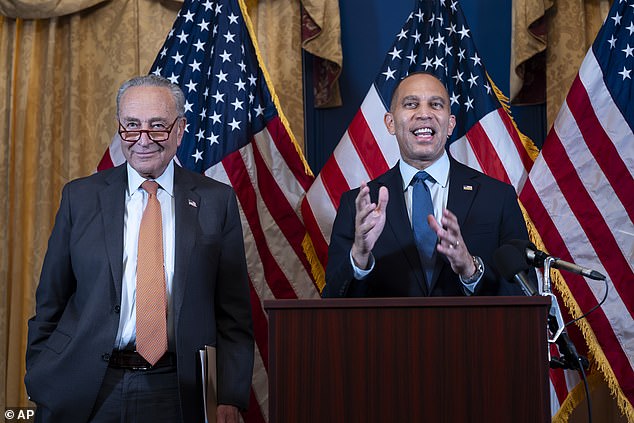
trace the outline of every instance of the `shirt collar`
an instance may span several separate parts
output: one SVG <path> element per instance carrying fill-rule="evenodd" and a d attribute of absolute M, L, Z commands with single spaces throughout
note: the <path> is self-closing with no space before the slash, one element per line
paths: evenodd
<path fill-rule="evenodd" d="M 164 191 L 173 197 L 174 169 L 174 161 L 171 160 L 163 173 L 158 178 L 154 179 Z M 128 186 L 128 191 L 132 196 L 139 189 L 141 184 L 147 179 L 138 174 L 138 173 L 128 162 L 127 164 Z"/>
<path fill-rule="evenodd" d="M 447 152 L 445 150 L 442 156 L 431 165 L 424 169 L 434 180 L 444 188 L 447 188 L 449 177 L 449 170 L 450 164 Z M 403 181 L 403 191 L 407 190 L 415 174 L 420 170 L 406 163 L 402 159 L 399 162 L 399 168 Z"/>

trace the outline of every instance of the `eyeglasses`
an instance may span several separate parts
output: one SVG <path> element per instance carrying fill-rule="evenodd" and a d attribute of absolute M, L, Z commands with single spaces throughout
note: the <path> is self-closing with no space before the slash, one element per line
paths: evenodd
<path fill-rule="evenodd" d="M 180 117 L 177 117 L 174 121 L 169 127 L 164 130 L 158 130 L 154 129 L 148 130 L 126 130 L 119 120 L 120 127 L 118 131 L 119 135 L 124 141 L 133 142 L 137 142 L 141 137 L 143 133 L 146 133 L 149 139 L 154 142 L 162 142 L 166 141 L 169 137 L 174 126 Z"/>

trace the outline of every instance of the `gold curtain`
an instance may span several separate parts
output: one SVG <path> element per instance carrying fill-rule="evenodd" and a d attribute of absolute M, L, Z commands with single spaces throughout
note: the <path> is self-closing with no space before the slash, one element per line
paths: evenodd
<path fill-rule="evenodd" d="M 295 0 L 258 0 L 249 6 L 249 15 L 251 16 L 261 53 L 270 75 L 272 84 L 280 101 L 283 111 L 300 146 L 304 145 L 303 93 L 300 15 L 300 3 Z"/>
<path fill-rule="evenodd" d="M 546 87 L 542 97 L 546 101 L 548 130 L 551 127 L 566 96 L 582 62 L 609 10 L 611 0 L 513 0 L 513 17 L 510 88 L 512 102 L 526 83 L 533 83 L 540 78 L 545 79 L 542 85 Z M 535 60 L 540 61 L 538 66 L 530 62 Z"/>
<path fill-rule="evenodd" d="M 259 0 L 247 0 L 246 4 L 256 32 L 256 37 L 273 85 L 279 98 L 282 109 L 290 124 L 292 131 L 300 145 L 304 147 L 304 87 L 302 77 L 302 48 L 323 60 L 319 63 L 322 71 L 313 84 L 322 89 L 315 93 L 317 107 L 331 107 L 340 105 L 339 90 L 336 82 L 340 72 L 343 60 L 340 39 L 340 25 L 338 0 Z M 307 24 L 311 26 L 311 35 L 307 39 L 305 28 Z"/>
<path fill-rule="evenodd" d="M 582 62 L 609 11 L 611 0 L 513 0 L 513 16 L 511 66 L 511 99 L 518 96 L 522 97 L 522 92 L 530 91 L 529 85 L 546 87 L 541 99 L 546 102 L 548 130 L 550 129 L 563 103 Z M 594 417 L 601 416 L 601 421 L 607 423 L 626 422 L 626 418 L 620 411 L 604 379 L 595 372 L 590 375 L 590 384 Z M 586 421 L 587 414 L 584 391 L 580 384 L 565 401 L 553 422 L 558 423 L 573 423 Z M 545 79 L 541 85 L 535 81 L 540 78 Z"/>
<path fill-rule="evenodd" d="M 0 196 L 3 200 L 0 209 L 0 290 L 5 293 L 4 302 L 0 303 L 0 402 L 9 407 L 28 405 L 23 382 L 28 317 L 33 314 L 35 301 L 34 295 L 47 242 L 59 203 L 62 186 L 70 180 L 94 172 L 116 129 L 114 101 L 117 87 L 131 76 L 147 73 L 183 2 L 164 0 L 0 0 L 0 103 Z M 257 0 L 248 0 L 250 16 L 260 22 L 255 31 L 264 38 L 270 31 L 278 32 L 278 37 L 265 42 L 261 50 L 282 105 L 296 134 L 303 135 L 303 114 L 302 96 L 299 16 L 287 14 L 287 8 L 295 7 L 295 1 L 277 0 L 282 5 L 276 14 L 261 11 Z M 339 16 L 336 8 L 336 15 L 320 20 L 327 44 L 339 39 Z M 269 60 L 271 50 L 293 58 L 292 66 L 285 60 Z M 331 11 L 337 0 L 315 0 L 311 2 Z M 285 36 L 294 42 L 286 44 Z M 334 48 L 341 54 L 338 43 Z"/>

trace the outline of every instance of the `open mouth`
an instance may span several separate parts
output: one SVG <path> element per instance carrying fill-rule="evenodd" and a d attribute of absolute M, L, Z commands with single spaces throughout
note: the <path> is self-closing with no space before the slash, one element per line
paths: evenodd
<path fill-rule="evenodd" d="M 413 134 L 418 137 L 421 136 L 427 136 L 431 137 L 431 136 L 435 135 L 436 131 L 431 128 L 427 127 L 422 127 L 424 128 L 418 128 L 412 131 Z"/>

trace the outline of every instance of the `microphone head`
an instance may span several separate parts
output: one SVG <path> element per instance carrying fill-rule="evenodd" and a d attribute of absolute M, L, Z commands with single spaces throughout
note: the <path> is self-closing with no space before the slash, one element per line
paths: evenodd
<path fill-rule="evenodd" d="M 542 257 L 542 252 L 538 250 L 534 243 L 524 239 L 513 239 L 508 241 L 508 245 L 514 246 L 524 257 L 526 262 L 528 266 L 542 267 L 544 258 L 546 257 Z"/>
<path fill-rule="evenodd" d="M 526 254 L 514 246 L 508 244 L 504 244 L 497 249 L 493 254 L 493 261 L 498 271 L 502 277 L 509 281 L 513 281 L 515 275 L 521 272 L 527 272 L 529 269 L 526 259 Z"/>

